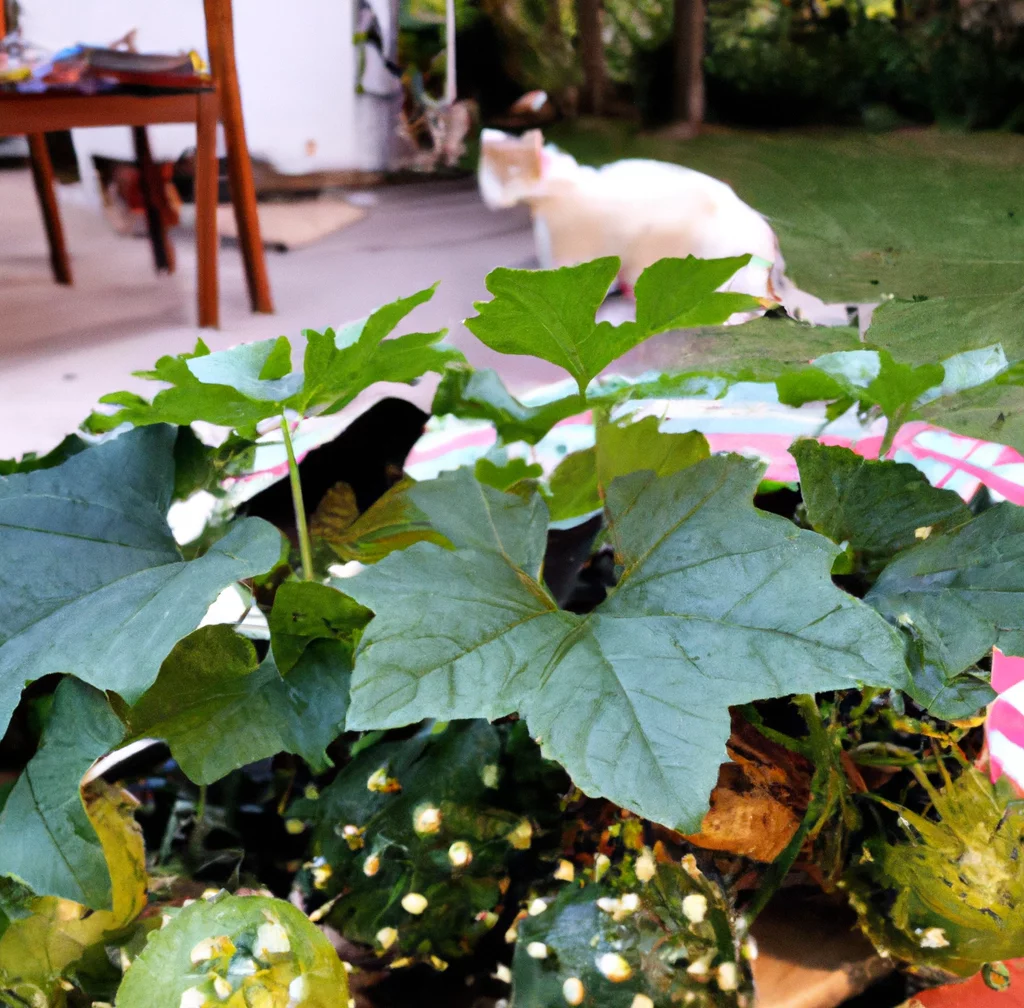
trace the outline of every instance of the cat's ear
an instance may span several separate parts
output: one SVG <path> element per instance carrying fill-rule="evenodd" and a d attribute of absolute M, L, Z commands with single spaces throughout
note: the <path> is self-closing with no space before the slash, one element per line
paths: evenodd
<path fill-rule="evenodd" d="M 543 150 L 544 144 L 544 139 L 541 130 L 537 129 L 532 129 L 527 131 L 522 135 L 521 140 L 525 146 L 539 154 Z"/>

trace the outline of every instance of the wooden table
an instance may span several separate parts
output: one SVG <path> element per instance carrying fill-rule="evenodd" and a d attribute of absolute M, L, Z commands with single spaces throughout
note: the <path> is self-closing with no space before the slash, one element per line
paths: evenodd
<path fill-rule="evenodd" d="M 219 116 L 218 96 L 213 86 L 179 92 L 160 91 L 149 94 L 131 94 L 120 91 L 93 95 L 51 92 L 28 94 L 0 91 L 0 136 L 26 134 L 32 143 L 40 144 L 44 133 L 80 128 L 107 126 L 141 127 L 152 124 L 195 122 L 197 131 L 195 181 L 198 322 L 201 327 L 216 327 L 219 321 L 217 260 L 218 238 L 216 223 L 218 168 L 216 149 L 216 128 Z M 54 197 L 52 171 L 48 157 L 33 157 L 34 180 L 43 210 L 54 259 L 55 273 L 59 276 L 62 264 L 67 271 L 66 247 Z"/>

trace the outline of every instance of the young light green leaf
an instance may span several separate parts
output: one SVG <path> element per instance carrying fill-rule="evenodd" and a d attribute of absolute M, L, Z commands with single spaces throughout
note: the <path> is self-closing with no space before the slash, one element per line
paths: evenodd
<path fill-rule="evenodd" d="M 456 547 L 452 552 L 422 543 L 392 555 L 346 584 L 350 593 L 377 613 L 364 635 L 354 675 L 349 724 L 351 728 L 400 726 L 427 717 L 500 717 L 517 711 L 580 787 L 686 833 L 699 827 L 729 737 L 729 706 L 764 697 L 850 687 L 859 682 L 902 686 L 907 671 L 897 636 L 870 609 L 833 586 L 828 573 L 836 550 L 827 540 L 750 506 L 762 468 L 737 457 L 712 457 L 667 478 L 641 472 L 616 480 L 608 490 L 607 508 L 622 578 L 607 599 L 586 617 L 558 610 L 539 580 L 548 514 L 537 496 L 527 501 L 480 486 L 464 470 L 416 487 L 413 499 Z"/>
<path fill-rule="evenodd" d="M 135 393 L 121 392 L 102 397 L 101 403 L 122 407 L 113 414 L 94 413 L 84 425 L 93 432 L 109 431 L 127 422 L 136 426 L 159 423 L 185 425 L 198 421 L 229 427 L 248 437 L 254 437 L 258 422 L 280 415 L 286 407 L 302 414 L 335 412 L 347 406 L 362 390 L 379 381 L 410 383 L 428 371 L 442 371 L 446 363 L 464 361 L 461 352 L 440 344 L 445 332 L 419 333 L 384 339 L 413 308 L 431 298 L 434 288 L 384 306 L 367 319 L 350 325 L 339 334 L 307 330 L 304 372 L 291 372 L 290 345 L 284 336 L 213 353 L 200 341 L 194 353 L 161 358 L 152 372 L 138 372 L 139 376 L 168 383 L 172 387 L 158 393 L 151 403 Z"/>
<path fill-rule="evenodd" d="M 659 476 L 669 475 L 710 456 L 710 449 L 703 435 L 695 431 L 684 433 L 660 433 L 658 418 L 651 416 L 632 423 L 607 423 L 598 427 L 595 447 L 568 455 L 552 474 L 549 504 L 552 521 L 562 521 L 592 513 L 602 506 L 605 491 L 617 477 L 645 469 Z"/>
<path fill-rule="evenodd" d="M 497 373 L 490 369 L 474 370 L 466 364 L 450 364 L 445 369 L 433 399 L 432 412 L 436 417 L 451 414 L 461 419 L 489 421 L 494 424 L 499 438 L 507 444 L 522 440 L 530 444 L 537 444 L 559 421 L 586 411 L 588 402 L 576 393 L 536 407 L 524 406 L 508 392 Z"/>
<path fill-rule="evenodd" d="M 925 540 L 922 544 L 898 555 L 886 566 L 865 600 L 899 627 L 917 644 L 926 678 L 948 684 L 998 646 L 1007 654 L 1024 656 L 1024 510 L 1007 502 L 990 508 L 963 525 Z M 930 685 L 922 703 L 937 695 L 936 689 Z"/>
<path fill-rule="evenodd" d="M 920 541 L 920 537 L 958 526 L 971 519 L 971 513 L 956 492 L 932 487 L 922 473 L 911 464 L 867 460 L 847 448 L 826 446 L 810 439 L 800 439 L 790 450 L 798 464 L 803 501 L 809 523 L 815 530 L 840 544 L 846 542 L 873 567 Z"/>
<path fill-rule="evenodd" d="M 62 897 L 98 910 L 111 908 L 111 879 L 100 841 L 87 815 L 80 792 L 80 781 L 93 762 L 115 748 L 124 736 L 124 728 L 100 691 L 68 677 L 57 688 L 52 711 L 39 749 L 23 771 L 0 814 L 0 847 L 3 851 L 3 871 L 22 880 L 37 894 Z"/>
<path fill-rule="evenodd" d="M 760 303 L 746 295 L 715 293 L 750 257 L 716 260 L 663 260 L 645 270 L 636 284 L 637 320 L 616 326 L 594 319 L 621 265 L 616 257 L 606 257 L 576 266 L 544 271 L 496 269 L 487 276 L 488 290 L 495 296 L 491 301 L 474 304 L 479 314 L 465 321 L 468 328 L 489 347 L 506 354 L 530 354 L 560 366 L 574 378 L 582 395 L 591 380 L 613 361 L 654 334 L 679 326 L 713 325 L 726 321 L 735 311 L 760 307 Z"/>
<path fill-rule="evenodd" d="M 692 328 L 718 324 L 736 313 L 755 310 L 765 307 L 760 300 L 749 295 L 718 291 L 731 277 L 750 262 L 750 255 L 710 260 L 669 258 L 659 260 L 643 271 L 636 285 L 636 325 L 643 331 L 650 334 L 683 328 Z"/>
<path fill-rule="evenodd" d="M 183 1005 L 228 1002 L 244 1005 L 264 1005 L 271 1008 L 293 1004 L 309 1008 L 340 1008 L 348 1003 L 347 974 L 328 938 L 296 907 L 285 901 L 257 895 L 224 896 L 214 900 L 199 900 L 176 913 L 166 926 L 151 933 L 144 949 L 125 974 L 117 993 L 117 1008 L 179 1008 Z M 201 950 L 209 948 L 210 959 L 195 961 Z M 190 1000 L 185 993 L 194 988 L 198 993 Z M 230 992 L 221 994 L 225 984 Z"/>
<path fill-rule="evenodd" d="M 115 392 L 102 397 L 100 403 L 122 407 L 112 414 L 94 412 L 82 426 L 95 434 L 111 431 L 126 423 L 136 426 L 159 424 L 187 425 L 197 420 L 232 428 L 249 437 L 255 437 L 257 423 L 281 412 L 275 402 L 253 399 L 230 385 L 212 384 L 201 381 L 190 368 L 190 364 L 212 354 L 200 340 L 193 353 L 161 357 L 152 371 L 136 373 L 140 377 L 167 383 L 170 387 L 157 393 L 151 402 L 133 392 Z"/>
<path fill-rule="evenodd" d="M 303 374 L 291 372 L 291 349 L 289 341 L 283 336 L 277 339 L 243 344 L 230 349 L 192 358 L 187 361 L 188 369 L 199 381 L 209 385 L 229 386 L 251 399 L 279 404 L 293 395 L 303 386 Z"/>
<path fill-rule="evenodd" d="M 125 716 L 134 737 L 163 737 L 185 774 L 197 784 L 210 784 L 237 768 L 284 751 L 299 754 L 320 773 L 332 765 L 324 750 L 343 731 L 351 670 L 351 645 L 343 641 L 319 639 L 309 643 L 284 679 L 270 655 L 259 664 L 253 644 L 224 625 L 202 627 L 179 643 L 164 662 L 156 682 Z"/>
<path fill-rule="evenodd" d="M 535 356 L 561 367 L 575 379 L 582 394 L 590 380 L 619 354 L 607 354 L 607 348 L 597 345 L 595 316 L 617 275 L 620 263 L 616 257 L 605 257 L 575 266 L 540 271 L 497 268 L 485 279 L 493 300 L 474 304 L 478 314 L 464 323 L 483 343 L 500 353 Z"/>
<path fill-rule="evenodd" d="M 861 397 L 862 401 L 877 405 L 889 420 L 908 418 L 911 408 L 926 391 L 942 384 L 945 372 L 942 365 L 933 363 L 916 366 L 896 362 L 886 350 L 879 350 L 880 368 L 878 375 L 867 385 L 866 394 Z"/>
<path fill-rule="evenodd" d="M 173 455 L 175 429 L 161 426 L 135 430 L 74 456 L 60 466 L 0 479 L 0 547 L 6 560 L 0 580 L 0 724 L 5 726 L 25 684 L 50 673 L 70 673 L 103 690 L 114 690 L 131 703 L 154 682 L 161 663 L 177 641 L 196 627 L 222 590 L 237 581 L 267 571 L 279 556 L 281 535 L 266 522 L 250 518 L 234 524 L 230 532 L 197 560 L 183 562 L 166 520 L 175 477 Z"/>
<path fill-rule="evenodd" d="M 334 413 L 344 408 L 364 389 L 379 381 L 409 383 L 429 371 L 442 372 L 446 364 L 465 360 L 460 352 L 440 343 L 446 332 L 414 333 L 385 340 L 399 322 L 416 307 L 431 299 L 436 285 L 382 307 L 363 321 L 353 324 L 337 336 L 331 328 L 322 334 L 309 329 L 304 333 L 307 343 L 304 361 L 305 382 L 302 388 L 286 402 L 289 407 L 301 413 Z"/>

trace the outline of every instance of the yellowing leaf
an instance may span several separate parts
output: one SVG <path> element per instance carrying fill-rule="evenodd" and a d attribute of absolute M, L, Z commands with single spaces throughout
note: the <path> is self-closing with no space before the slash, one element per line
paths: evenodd
<path fill-rule="evenodd" d="M 447 540 L 432 528 L 426 517 L 410 498 L 408 492 L 416 482 L 407 478 L 395 484 L 365 512 L 344 529 L 332 529 L 324 538 L 342 560 L 375 563 L 393 551 L 406 548 L 416 542 L 425 541 L 445 546 Z"/>
<path fill-rule="evenodd" d="M 330 542 L 340 539 L 345 531 L 359 516 L 355 493 L 347 483 L 339 482 L 328 491 L 321 500 L 310 520 L 309 533 L 314 538 L 320 538 Z"/>

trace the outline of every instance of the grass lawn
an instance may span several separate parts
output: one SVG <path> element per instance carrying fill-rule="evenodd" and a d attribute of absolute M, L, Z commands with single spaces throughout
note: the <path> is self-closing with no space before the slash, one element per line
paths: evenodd
<path fill-rule="evenodd" d="M 790 275 L 801 286 L 828 301 L 873 302 L 890 293 L 902 297 L 965 297 L 986 299 L 1017 295 L 1016 318 L 1023 318 L 1019 299 L 1024 280 L 1024 136 L 992 133 L 968 134 L 920 128 L 876 135 L 859 131 L 814 131 L 761 133 L 715 130 L 685 142 L 639 133 L 619 122 L 585 121 L 553 128 L 547 137 L 585 163 L 597 164 L 630 156 L 675 161 L 728 181 L 743 198 L 770 218 L 778 233 Z"/>

